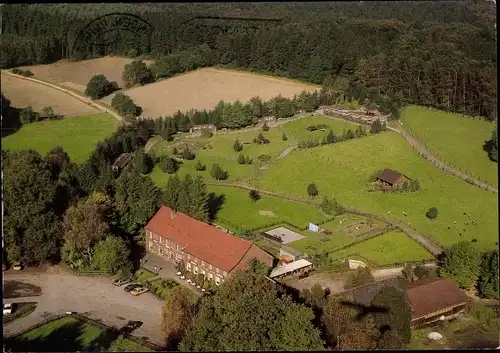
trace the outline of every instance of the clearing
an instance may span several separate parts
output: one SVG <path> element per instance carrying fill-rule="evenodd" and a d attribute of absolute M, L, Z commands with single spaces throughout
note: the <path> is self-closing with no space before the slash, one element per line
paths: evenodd
<path fill-rule="evenodd" d="M 482 119 L 474 119 L 470 117 L 448 113 L 417 106 L 410 106 L 403 110 L 402 115 L 403 127 L 409 130 L 428 147 L 430 151 L 440 159 L 454 168 L 497 187 L 498 183 L 498 164 L 490 160 L 487 153 L 483 149 L 483 143 L 491 139 L 495 124 Z"/>
<path fill-rule="evenodd" d="M 25 70 L 28 69 L 34 74 L 34 78 L 38 78 L 55 84 L 68 87 L 83 93 L 87 84 L 94 75 L 103 74 L 110 81 L 116 81 L 121 88 L 123 86 L 122 77 L 123 67 L 134 60 L 129 58 L 114 57 L 106 56 L 108 57 L 78 61 L 62 60 L 52 64 L 20 67 Z M 153 61 L 142 60 L 148 65 Z"/>
<path fill-rule="evenodd" d="M 450 246 L 462 240 L 476 240 L 477 247 L 482 250 L 496 248 L 495 244 L 498 240 L 498 219 L 497 196 L 485 190 L 477 188 L 443 172 L 418 156 L 397 133 L 388 131 L 379 134 L 334 144 L 308 149 L 294 151 L 285 158 L 279 161 L 267 172 L 254 180 L 253 185 L 258 188 L 307 199 L 307 185 L 314 182 L 319 191 L 319 198 L 326 196 L 335 197 L 343 206 L 374 213 L 401 221 L 444 246 Z M 376 170 L 390 168 L 420 181 L 421 190 L 415 193 L 386 193 L 369 191 L 368 179 Z M 439 213 L 436 219 L 430 220 L 424 215 L 430 207 L 436 207 Z"/>
<path fill-rule="evenodd" d="M 238 100 L 245 102 L 258 95 L 262 100 L 268 100 L 279 95 L 289 98 L 304 91 L 312 91 L 319 90 L 319 86 L 284 79 L 232 70 L 225 70 L 213 68 L 204 68 L 154 83 L 124 91 L 128 95 L 143 109 L 143 116 L 156 118 L 160 116 L 171 116 L 177 111 L 187 111 L 191 109 L 208 110 L 214 108 L 219 101 L 232 102 Z M 103 99 L 107 104 L 111 103 L 113 94 Z"/>
<path fill-rule="evenodd" d="M 23 125 L 20 130 L 13 134 L 2 138 L 3 148 L 11 150 L 22 149 L 33 149 L 44 155 L 53 148 L 59 145 L 67 152 L 72 161 L 79 164 L 85 162 L 98 142 L 102 141 L 116 130 L 119 124 L 117 120 L 107 113 L 102 114 L 82 116 L 57 120 L 43 121 Z"/>
<path fill-rule="evenodd" d="M 342 261 L 348 259 L 357 259 L 365 262 L 370 267 L 393 264 L 397 265 L 409 261 L 416 261 L 429 260 L 433 259 L 433 255 L 416 242 L 408 237 L 400 231 L 390 231 L 383 234 L 367 240 L 346 249 L 330 254 L 333 259 Z"/>
<path fill-rule="evenodd" d="M 29 331 L 19 337 L 7 339 L 5 343 L 7 348 L 14 352 L 30 351 L 47 352 L 52 352 L 101 351 L 101 347 L 106 351 L 131 351 L 150 352 L 152 350 L 133 341 L 121 337 L 117 337 L 115 333 L 92 324 L 83 321 L 71 316 L 67 316 L 47 323 L 39 327 Z"/>
<path fill-rule="evenodd" d="M 70 117 L 97 113 L 99 110 L 63 92 L 38 83 L 1 73 L 2 90 L 3 94 L 11 101 L 11 106 L 18 108 L 24 108 L 30 105 L 36 112 L 41 112 L 44 107 L 51 106 L 56 114 Z"/>

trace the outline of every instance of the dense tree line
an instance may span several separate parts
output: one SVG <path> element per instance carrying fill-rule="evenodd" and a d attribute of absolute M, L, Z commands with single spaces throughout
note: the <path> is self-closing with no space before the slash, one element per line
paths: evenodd
<path fill-rule="evenodd" d="M 151 70 L 155 78 L 166 77 L 201 66 L 222 65 L 275 74 L 321 84 L 328 78 L 343 78 L 354 95 L 361 95 L 370 90 L 389 100 L 401 99 L 403 103 L 415 103 L 467 114 L 494 118 L 496 111 L 495 5 L 491 1 L 471 1 L 462 2 L 407 2 L 399 4 L 384 2 L 281 4 L 178 4 L 159 5 L 110 4 L 102 5 L 6 5 L 2 7 L 3 23 L 2 58 L 0 64 L 2 68 L 22 65 L 46 63 L 71 56 L 71 46 L 80 30 L 95 17 L 112 12 L 126 12 L 139 15 L 154 27 L 150 43 L 142 37 L 137 39 L 135 33 L 125 34 L 111 47 L 105 49 L 86 46 L 76 59 L 112 54 L 125 55 L 135 54 L 140 55 L 148 54 L 159 59 Z M 262 13 L 271 18 L 282 18 L 281 22 L 255 22 L 251 25 L 243 21 L 193 19 L 193 15 L 262 17 Z"/>

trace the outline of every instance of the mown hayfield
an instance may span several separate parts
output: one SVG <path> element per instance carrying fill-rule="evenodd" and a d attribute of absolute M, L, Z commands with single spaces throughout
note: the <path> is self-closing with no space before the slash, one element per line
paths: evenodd
<path fill-rule="evenodd" d="M 236 188 L 213 185 L 208 185 L 207 188 L 210 193 L 214 193 L 218 197 L 224 194 L 224 202 L 221 209 L 217 215 L 216 223 L 221 225 L 230 229 L 248 229 L 263 228 L 281 221 L 285 221 L 300 227 L 306 227 L 309 222 L 319 223 L 329 219 L 319 209 L 311 205 L 289 201 L 265 195 L 261 195 L 261 199 L 255 202 L 249 198 L 248 191 Z M 258 211 L 268 211 L 267 215 L 261 215 Z"/>
<path fill-rule="evenodd" d="M 34 73 L 34 77 L 46 81 L 71 88 L 83 93 L 87 84 L 94 75 L 103 74 L 110 81 L 116 81 L 120 87 L 123 87 L 122 76 L 124 66 L 134 60 L 129 58 L 113 57 L 107 57 L 78 61 L 62 60 L 52 64 L 21 67 L 21 69 L 28 69 Z M 144 60 L 148 65 L 152 61 Z"/>
<path fill-rule="evenodd" d="M 473 119 L 472 117 L 465 117 L 461 115 L 448 113 L 417 106 L 412 106 L 404 109 L 402 113 L 402 119 L 405 129 L 409 127 L 414 134 L 427 145 L 429 149 L 443 161 L 468 174 L 485 181 L 494 186 L 498 185 L 498 164 L 489 159 L 487 153 L 483 149 L 484 142 L 491 139 L 493 130 L 497 128 L 495 124 L 484 120 Z"/>
<path fill-rule="evenodd" d="M 380 134 L 330 145 L 292 152 L 285 158 L 281 160 L 265 174 L 255 179 L 253 185 L 259 188 L 300 197 L 307 198 L 307 184 L 315 183 L 319 191 L 319 197 L 325 195 L 334 197 L 347 207 L 356 208 L 402 221 L 418 231 L 445 246 L 449 246 L 461 240 L 470 240 L 477 239 L 476 245 L 481 249 L 493 249 L 498 239 L 498 219 L 497 196 L 482 189 L 473 186 L 453 176 L 447 175 L 417 155 L 397 133 L 385 132 Z M 421 189 L 418 193 L 410 194 L 368 192 L 367 180 L 372 173 L 382 168 L 391 168 L 420 181 Z M 437 207 L 439 214 L 435 220 L 428 220 L 424 213 L 431 207 Z M 472 220 L 476 221 L 478 225 L 472 225 Z M 463 213 L 470 214 L 470 219 Z M 407 211 L 407 216 L 402 215 Z"/>
<path fill-rule="evenodd" d="M 213 164 L 219 164 L 224 170 L 228 171 L 228 182 L 235 182 L 248 181 L 255 177 L 267 172 L 268 169 L 285 150 L 302 139 L 316 138 L 321 139 L 326 132 L 320 131 L 310 132 L 304 129 L 311 124 L 327 124 L 339 136 L 345 128 L 356 129 L 356 125 L 339 120 L 331 119 L 321 116 L 311 116 L 286 123 L 264 132 L 260 130 L 239 132 L 234 134 L 217 134 L 210 138 L 204 137 L 186 138 L 168 142 L 164 140 L 154 144 L 150 151 L 157 156 L 171 155 L 174 144 L 180 152 L 186 144 L 190 150 L 196 153 L 196 161 L 184 161 L 179 170 L 179 174 L 194 173 L 210 180 L 214 180 L 210 175 L 210 170 Z M 156 167 L 152 176 L 159 185 L 163 185 L 169 176 L 162 172 L 160 168 Z M 261 132 L 271 143 L 263 144 L 259 145 L 251 142 Z M 253 159 L 253 164 L 240 165 L 237 161 L 240 153 Z M 194 167 L 198 160 L 207 167 L 205 171 L 197 172 Z M 243 150 L 239 152 L 234 152 L 233 145 L 237 139 L 243 146 Z M 258 161 L 260 155 L 266 155 L 270 157 L 269 161 Z M 287 136 L 287 141 L 282 140 L 283 131 Z"/>
<path fill-rule="evenodd" d="M 96 144 L 111 134 L 117 129 L 119 122 L 107 113 L 68 118 L 58 120 L 44 121 L 23 125 L 19 131 L 2 139 L 3 148 L 11 150 L 22 149 L 33 149 L 44 155 L 53 148 L 59 145 L 67 152 L 73 162 L 78 163 L 83 163 L 90 155 Z"/>
<path fill-rule="evenodd" d="M 49 106 L 53 108 L 55 114 L 70 117 L 92 114 L 94 114 L 100 111 L 96 108 L 86 104 L 72 96 L 56 89 L 46 86 L 42 84 L 6 74 L 2 72 L 1 77 L 2 86 L 1 89 L 3 93 L 11 102 L 11 106 L 17 108 L 24 108 L 30 105 L 36 112 L 42 112 L 44 107 Z"/>
<path fill-rule="evenodd" d="M 232 70 L 227 70 L 212 68 L 204 68 L 140 87 L 130 89 L 125 91 L 143 110 L 143 116 L 155 117 L 172 115 L 177 111 L 187 111 L 191 109 L 208 110 L 214 108 L 219 101 L 233 102 L 237 100 L 244 102 L 257 95 L 264 100 L 268 100 L 279 95 L 290 97 L 303 91 L 313 91 L 319 89 L 319 86 L 283 79 Z M 113 94 L 103 100 L 110 105 Z"/>
<path fill-rule="evenodd" d="M 348 259 L 353 259 L 357 256 L 369 260 L 371 265 L 377 265 L 400 264 L 409 261 L 418 261 L 429 260 L 433 258 L 432 254 L 430 253 L 416 242 L 408 237 L 400 231 L 392 231 L 367 240 L 346 249 L 331 254 L 332 258 L 342 261 Z"/>

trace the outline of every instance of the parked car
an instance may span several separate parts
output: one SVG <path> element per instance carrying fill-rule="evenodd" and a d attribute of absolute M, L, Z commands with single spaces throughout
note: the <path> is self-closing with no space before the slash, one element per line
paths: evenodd
<path fill-rule="evenodd" d="M 126 278 L 117 278 L 119 279 L 115 279 L 112 283 L 113 285 L 118 286 L 118 287 L 122 285 L 130 282 L 130 279 Z"/>
<path fill-rule="evenodd" d="M 126 292 L 130 292 L 136 288 L 141 287 L 142 287 L 142 286 L 136 283 L 132 283 L 134 284 L 130 284 L 124 287 L 124 289 Z"/>
<path fill-rule="evenodd" d="M 22 267 L 20 263 L 18 262 L 17 262 L 13 264 L 13 270 L 18 271 L 22 270 Z"/>
<path fill-rule="evenodd" d="M 135 296 L 136 296 L 140 295 L 149 291 L 149 289 L 145 287 L 137 287 L 131 291 L 129 293 Z"/>
<path fill-rule="evenodd" d="M 3 307 L 3 313 L 4 315 L 8 315 L 12 313 L 13 308 L 13 304 L 4 304 Z"/>
<path fill-rule="evenodd" d="M 122 334 L 123 333 L 131 334 L 133 331 L 142 326 L 143 323 L 140 321 L 129 321 L 121 330 Z"/>

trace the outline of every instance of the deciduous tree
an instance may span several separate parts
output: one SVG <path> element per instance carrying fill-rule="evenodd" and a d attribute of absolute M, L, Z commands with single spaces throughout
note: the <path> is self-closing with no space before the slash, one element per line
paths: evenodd
<path fill-rule="evenodd" d="M 372 274 L 371 275 L 371 270 L 367 267 L 359 267 L 355 272 L 350 274 L 344 287 L 346 289 L 348 289 L 375 282 L 374 281 L 374 278 Z"/>
<path fill-rule="evenodd" d="M 190 298 L 190 294 L 187 289 L 181 286 L 175 286 L 170 292 L 165 301 L 162 317 L 162 331 L 165 337 L 166 348 L 170 351 L 174 351 L 176 350 L 181 339 L 185 336 L 186 332 L 192 324 L 195 313 L 195 306 Z"/>
<path fill-rule="evenodd" d="M 318 191 L 315 185 L 315 184 L 310 183 L 307 188 L 307 192 L 310 197 L 316 197 L 318 195 Z"/>
<path fill-rule="evenodd" d="M 449 278 L 462 288 L 465 289 L 469 289 L 474 284 L 478 277 L 480 265 L 480 256 L 478 252 L 475 248 L 472 243 L 462 241 L 445 250 L 444 258 L 439 268 L 439 272 L 440 276 Z"/>
<path fill-rule="evenodd" d="M 102 240 L 95 246 L 93 259 L 92 262 L 93 267 L 98 270 L 113 274 L 119 273 L 123 276 L 130 276 L 132 273 L 132 264 L 129 259 L 130 251 L 126 244 L 121 238 L 114 236 L 108 236 Z"/>
<path fill-rule="evenodd" d="M 499 299 L 499 256 L 498 251 L 491 251 L 483 254 L 481 261 L 478 281 L 477 286 L 479 294 L 482 298 L 493 299 Z"/>

